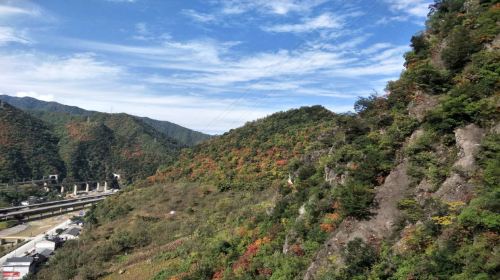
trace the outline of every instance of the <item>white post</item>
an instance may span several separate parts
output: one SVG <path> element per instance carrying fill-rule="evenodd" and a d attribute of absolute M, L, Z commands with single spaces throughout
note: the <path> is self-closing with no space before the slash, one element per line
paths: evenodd
<path fill-rule="evenodd" d="M 104 184 L 104 192 L 107 192 L 108 191 L 108 187 L 107 180 Z"/>
<path fill-rule="evenodd" d="M 61 186 L 61 194 L 65 193 L 64 192 L 64 186 Z"/>
<path fill-rule="evenodd" d="M 77 194 L 77 186 L 75 183 L 74 188 L 73 194 L 76 196 Z"/>
<path fill-rule="evenodd" d="M 96 191 L 98 192 L 100 188 L 100 184 L 98 181 L 97 184 Z"/>
<path fill-rule="evenodd" d="M 86 191 L 87 193 L 91 190 L 90 189 L 89 183 L 86 183 Z"/>

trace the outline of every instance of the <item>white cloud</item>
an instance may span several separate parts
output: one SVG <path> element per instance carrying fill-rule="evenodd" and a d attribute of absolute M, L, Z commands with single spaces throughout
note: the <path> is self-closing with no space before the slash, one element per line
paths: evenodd
<path fill-rule="evenodd" d="M 271 0 L 273 1 L 265 0 L 222 0 L 218 2 L 222 5 L 222 13 L 227 14 L 240 14 L 248 12 L 254 10 L 263 13 L 269 14 L 286 15 L 289 13 L 304 13 L 308 12 L 313 8 L 318 6 L 326 2 L 328 0 Z"/>
<path fill-rule="evenodd" d="M 45 18 L 50 19 L 52 18 L 41 7 L 34 3 L 30 1 L 6 0 L 0 0 L 0 21 L 5 20 L 9 21 L 13 17 L 28 16 L 35 17 L 39 17 L 43 14 Z"/>
<path fill-rule="evenodd" d="M 183 14 L 193 19 L 198 22 L 206 23 L 209 22 L 213 22 L 217 20 L 217 18 L 215 15 L 198 12 L 194 10 L 190 9 L 186 9 L 182 11 L 182 15 Z"/>
<path fill-rule="evenodd" d="M 5 45 L 9 43 L 16 43 L 27 44 L 31 43 L 31 42 L 24 33 L 26 32 L 18 32 L 13 28 L 4 26 L 0 26 L 0 46 Z"/>
<path fill-rule="evenodd" d="M 32 68 L 32 76 L 41 80 L 54 80 L 52 81 L 67 80 L 73 81 L 80 80 L 86 80 L 98 78 L 111 78 L 117 76 L 122 71 L 120 67 L 107 64 L 104 62 L 97 60 L 93 54 L 83 53 L 85 54 L 76 54 L 68 58 L 53 58 L 36 65 Z"/>
<path fill-rule="evenodd" d="M 150 29 L 147 23 L 143 22 L 139 22 L 135 24 L 134 29 L 134 33 L 132 37 L 133 39 L 143 41 L 157 41 L 166 40 L 170 38 L 170 35 L 166 33 L 163 33 L 159 35 L 154 34 Z"/>
<path fill-rule="evenodd" d="M 316 17 L 303 19 L 301 23 L 295 24 L 286 24 L 269 26 L 262 29 L 270 32 L 289 32 L 298 33 L 307 32 L 324 29 L 337 29 L 343 26 L 342 20 L 330 13 L 324 13 Z"/>
<path fill-rule="evenodd" d="M 21 15 L 33 15 L 34 13 L 34 11 L 26 9 L 20 7 L 4 5 L 0 4 L 0 16 L 4 17 L 8 16 Z"/>
<path fill-rule="evenodd" d="M 360 51 L 361 54 L 365 55 L 369 55 L 380 51 L 388 48 L 392 47 L 392 44 L 388 43 L 376 43 L 372 45 L 371 46 Z"/>
<path fill-rule="evenodd" d="M 405 15 L 399 15 L 401 16 L 383 17 L 375 22 L 376 25 L 384 25 L 388 24 L 392 22 L 404 22 L 409 20 L 409 16 Z"/>
<path fill-rule="evenodd" d="M 28 91 L 30 92 L 16 92 L 15 95 L 17 97 L 30 97 L 45 101 L 53 101 L 54 99 L 54 95 L 50 94 L 40 94 L 36 92 L 32 91 Z"/>
<path fill-rule="evenodd" d="M 429 11 L 429 5 L 434 2 L 427 0 L 383 0 L 388 4 L 390 9 L 396 12 L 402 12 L 415 17 L 426 17 Z"/>

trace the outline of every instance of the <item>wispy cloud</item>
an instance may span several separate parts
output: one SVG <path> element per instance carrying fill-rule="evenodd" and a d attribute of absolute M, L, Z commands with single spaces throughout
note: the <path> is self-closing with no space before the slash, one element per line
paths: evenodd
<path fill-rule="evenodd" d="M 5 17 L 9 16 L 22 15 L 33 15 L 38 14 L 36 11 L 25 8 L 15 6 L 5 5 L 0 4 L 0 16 Z"/>
<path fill-rule="evenodd" d="M 53 20 L 52 16 L 44 9 L 35 2 L 27 0 L 20 1 L 16 0 L 4 0 L 0 2 L 0 22 L 9 23 L 15 17 L 36 17 L 40 20 Z"/>
<path fill-rule="evenodd" d="M 416 17 L 426 17 L 429 11 L 429 5 L 434 2 L 427 0 L 383 0 L 388 4 L 390 9 L 394 11 L 410 15 Z"/>
<path fill-rule="evenodd" d="M 31 41 L 23 31 L 17 31 L 13 28 L 4 26 L 0 26 L 0 46 L 5 45 L 9 43 L 14 43 L 29 44 L 32 42 Z"/>
<path fill-rule="evenodd" d="M 182 15 L 183 14 L 189 17 L 198 22 L 206 23 L 209 22 L 213 22 L 217 20 L 217 18 L 215 15 L 211 14 L 204 13 L 198 12 L 194 10 L 190 9 L 186 9 L 182 11 Z"/>
<path fill-rule="evenodd" d="M 67 58 L 50 58 L 40 62 L 40 64 L 34 66 L 32 70 L 32 76 L 41 80 L 59 81 L 64 80 L 73 81 L 95 79 L 93 78 L 109 79 L 116 76 L 123 71 L 121 68 L 105 62 L 97 60 L 94 54 L 88 53 L 84 53 L 82 54 L 76 54 Z"/>
<path fill-rule="evenodd" d="M 222 7 L 221 11 L 225 14 L 240 14 L 245 13 L 251 11 L 256 11 L 269 14 L 285 15 L 289 13 L 300 13 L 309 12 L 313 8 L 318 6 L 328 1 L 326 0 L 275 0 L 271 1 L 265 0 L 222 0 L 218 2 Z"/>
<path fill-rule="evenodd" d="M 302 19 L 302 23 L 292 24 L 285 24 L 263 27 L 263 30 L 271 32 L 291 32 L 296 33 L 309 32 L 317 30 L 326 29 L 337 29 L 342 27 L 342 21 L 337 17 L 330 13 L 324 13 L 316 17 Z"/>

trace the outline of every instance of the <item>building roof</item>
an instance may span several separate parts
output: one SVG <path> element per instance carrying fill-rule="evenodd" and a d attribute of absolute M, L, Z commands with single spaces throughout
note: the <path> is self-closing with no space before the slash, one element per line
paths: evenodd
<path fill-rule="evenodd" d="M 43 240 L 42 240 L 36 243 L 35 246 L 41 244 L 50 244 L 52 245 L 56 243 L 55 241 L 45 239 Z"/>
<path fill-rule="evenodd" d="M 45 249 L 40 252 L 39 253 L 40 255 L 44 255 L 43 256 L 48 258 L 53 252 L 54 251 L 49 249 Z"/>
<path fill-rule="evenodd" d="M 69 228 L 62 233 L 61 235 L 67 234 L 68 235 L 78 236 L 79 235 L 81 230 L 79 228 L 73 227 L 71 228 Z"/>
<path fill-rule="evenodd" d="M 23 257 L 17 257 L 7 258 L 3 265 L 4 266 L 17 266 L 26 265 L 28 266 L 32 264 L 34 260 L 34 258 L 33 257 L 25 256 Z"/>

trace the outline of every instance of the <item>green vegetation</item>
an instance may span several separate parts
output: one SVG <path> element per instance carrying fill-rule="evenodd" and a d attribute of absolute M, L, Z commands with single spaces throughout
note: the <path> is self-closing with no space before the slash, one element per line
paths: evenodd
<path fill-rule="evenodd" d="M 24 179 L 41 178 L 50 174 L 59 174 L 61 179 L 66 178 L 66 181 L 99 180 L 106 178 L 112 173 L 119 173 L 126 182 L 147 177 L 154 173 L 159 166 L 170 163 L 177 154 L 182 146 L 172 139 L 135 117 L 124 114 L 116 114 L 112 115 L 97 113 L 93 113 L 89 116 L 74 115 L 62 112 L 31 112 L 41 120 L 4 103 L 4 107 L 0 112 L 2 134 L 0 136 L 0 182 L 20 181 Z"/>
<path fill-rule="evenodd" d="M 40 178 L 49 174 L 60 174 L 64 175 L 66 172 L 64 164 L 59 155 L 57 146 L 58 140 L 49 127 L 39 120 L 3 102 L 0 111 L 0 182 L 8 182 L 12 180 L 20 181 L 24 179 Z"/>
<path fill-rule="evenodd" d="M 182 151 L 177 161 L 165 164 L 152 176 L 93 208 L 86 216 L 87 227 L 81 239 L 69 242 L 37 277 L 41 279 L 274 279 L 302 279 L 311 262 L 317 258 L 326 258 L 327 267 L 322 267 L 318 274 L 321 279 L 499 279 L 500 261 L 499 249 L 500 239 L 500 137 L 498 133 L 499 52 L 491 43 L 499 34 L 498 19 L 500 8 L 498 1 L 441 0 L 434 3 L 425 31 L 411 38 L 412 50 L 406 56 L 406 69 L 399 79 L 387 84 L 387 97 L 373 96 L 359 99 L 355 105 L 356 113 L 337 115 L 320 106 L 307 107 L 274 114 Z M 386 240 L 352 238 L 340 246 L 341 263 L 329 255 L 316 255 L 335 231 L 347 232 L 352 221 L 370 219 L 378 209 L 374 198 L 390 172 L 403 162 L 412 181 L 410 188 L 397 202 L 398 219 L 390 238 Z M 485 132 L 474 171 L 463 175 L 453 167 L 459 155 L 454 130 L 469 124 L 475 124 Z M 473 193 L 466 198 L 453 201 L 442 199 L 435 193 L 453 173 L 463 177 L 463 185 L 472 186 Z M 106 129 L 91 121 L 87 128 L 95 135 Z M 106 140 L 113 150 L 115 139 L 134 131 L 125 130 Z M 104 125 L 114 131 L 121 131 L 108 120 L 102 120 Z M 422 104 L 427 106 L 417 114 L 414 109 Z M 430 187 L 419 189 L 421 182 L 427 182 Z M 423 102 L 434 97 L 437 104 Z"/>

